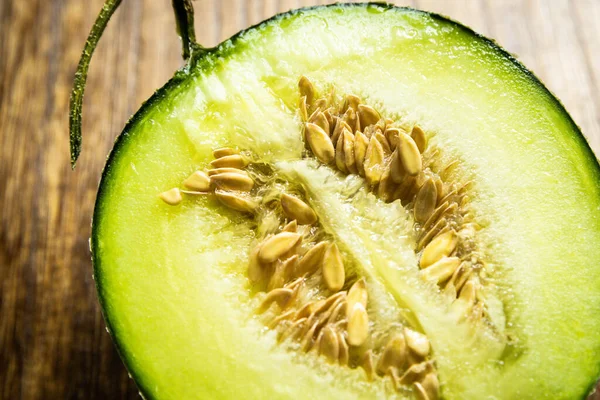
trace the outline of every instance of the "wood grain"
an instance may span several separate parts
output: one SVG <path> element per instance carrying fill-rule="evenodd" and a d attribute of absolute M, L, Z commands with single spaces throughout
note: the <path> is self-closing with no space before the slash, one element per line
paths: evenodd
<path fill-rule="evenodd" d="M 68 97 L 76 65 L 86 36 L 101 5 L 102 0 L 0 0 L 0 399 L 136 399 L 137 390 L 121 363 L 106 332 L 96 297 L 92 276 L 88 240 L 95 192 L 103 164 L 114 140 L 128 118 L 153 91 L 164 83 L 181 64 L 180 49 L 168 0 L 125 1 L 111 22 L 93 60 L 84 107 L 84 147 L 77 169 L 71 173 L 69 166 L 67 120 Z M 395 2 L 448 15 L 495 39 L 532 69 L 564 103 L 599 155 L 600 147 L 600 2 L 595 0 L 413 0 Z M 198 0 L 195 4 L 197 11 L 197 32 L 200 43 L 211 46 L 240 30 L 278 12 L 297 7 L 323 3 L 315 0 Z"/>

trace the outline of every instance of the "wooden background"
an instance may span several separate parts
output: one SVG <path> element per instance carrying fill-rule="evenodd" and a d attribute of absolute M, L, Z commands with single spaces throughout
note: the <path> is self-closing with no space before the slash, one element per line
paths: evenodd
<path fill-rule="evenodd" d="M 69 90 L 84 40 L 103 1 L 99 0 L 0 0 L 0 399 L 135 399 L 138 393 L 115 352 L 100 313 L 93 282 L 88 242 L 95 191 L 104 161 L 115 138 L 130 115 L 182 64 L 169 0 L 126 0 L 111 22 L 92 62 L 84 111 L 84 146 L 77 170 L 72 173 L 69 166 L 67 121 Z M 398 3 L 445 14 L 496 40 L 532 69 L 564 103 L 599 155 L 600 149 L 600 0 L 411 0 Z M 196 0 L 198 41 L 209 47 L 238 31 L 273 14 L 296 7 L 317 4 L 317 0 L 246 1 L 242 0 Z"/>

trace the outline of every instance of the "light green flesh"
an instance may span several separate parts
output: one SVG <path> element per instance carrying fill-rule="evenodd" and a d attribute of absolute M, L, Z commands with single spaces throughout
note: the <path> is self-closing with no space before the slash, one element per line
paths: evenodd
<path fill-rule="evenodd" d="M 600 371 L 600 180 L 598 166 L 569 117 L 544 88 L 488 42 L 453 23 L 412 11 L 373 7 L 332 7 L 306 11 L 249 31 L 200 61 L 196 72 L 137 117 L 117 145 L 102 181 L 94 222 L 93 248 L 98 288 L 108 324 L 130 371 L 146 397 L 161 399 L 323 399 L 394 398 L 382 379 L 367 383 L 362 370 L 329 365 L 316 356 L 294 352 L 277 344 L 275 332 L 269 332 L 254 314 L 257 300 L 251 297 L 246 276 L 247 254 L 254 234 L 249 219 L 205 197 L 187 198 L 177 207 L 166 206 L 156 194 L 178 185 L 195 170 L 207 168 L 213 148 L 232 144 L 251 151 L 305 187 L 324 227 L 339 241 L 345 256 L 354 261 L 355 268 L 390 292 L 379 304 L 390 304 L 389 310 L 421 325 L 431 340 L 445 399 L 579 398 L 585 395 Z M 435 288 L 415 281 L 417 267 L 409 215 L 397 203 L 385 205 L 372 197 L 353 203 L 339 194 L 349 182 L 341 176 L 325 182 L 316 178 L 335 174 L 334 170 L 315 170 L 310 162 L 299 161 L 303 147 L 296 109 L 298 77 L 305 74 L 321 89 L 333 83 L 340 93 L 355 93 L 386 114 L 419 124 L 436 135 L 432 140 L 447 159 L 457 158 L 476 184 L 473 206 L 485 226 L 480 238 L 493 258 L 492 275 L 497 286 L 497 322 L 515 342 L 507 347 L 483 327 L 469 343 L 466 325 L 450 324 Z"/>

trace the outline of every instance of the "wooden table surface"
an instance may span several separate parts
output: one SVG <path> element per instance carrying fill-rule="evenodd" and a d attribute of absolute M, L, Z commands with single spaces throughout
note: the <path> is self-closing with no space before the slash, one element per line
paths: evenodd
<path fill-rule="evenodd" d="M 102 319 L 93 282 L 88 241 L 95 193 L 102 167 L 115 138 L 130 115 L 182 64 L 169 0 L 125 0 L 111 22 L 92 62 L 84 110 L 84 147 L 77 169 L 72 173 L 69 166 L 67 119 L 69 94 L 75 69 L 86 36 L 103 1 L 99 0 L 1 0 L 0 9 L 0 399 L 105 399 L 136 398 L 137 391 L 117 356 Z M 411 0 L 398 3 L 445 14 L 496 40 L 534 71 L 560 99 L 583 130 L 595 151 L 600 155 L 600 0 Z M 316 0 L 247 1 L 243 0 L 196 0 L 198 42 L 210 47 L 239 30 L 274 14 L 295 7 L 317 4 Z"/>

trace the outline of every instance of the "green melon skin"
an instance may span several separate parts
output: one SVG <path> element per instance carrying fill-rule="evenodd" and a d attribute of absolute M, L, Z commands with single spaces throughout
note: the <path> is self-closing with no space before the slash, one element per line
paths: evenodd
<path fill-rule="evenodd" d="M 187 198 L 180 206 L 170 207 L 160 201 L 156 194 L 178 185 L 195 170 L 207 168 L 213 148 L 231 144 L 253 151 L 259 158 L 307 183 L 310 201 L 333 202 L 341 180 L 318 180 L 334 172 L 300 161 L 303 145 L 296 109 L 298 77 L 307 75 L 319 89 L 333 83 L 341 93 L 355 93 L 384 113 L 421 124 L 448 158 L 458 158 L 477 184 L 472 206 L 485 218 L 484 240 L 493 256 L 492 275 L 497 286 L 501 327 L 512 339 L 505 348 L 486 336 L 470 343 L 460 328 L 449 326 L 433 291 L 418 287 L 405 293 L 398 289 L 414 278 L 414 268 L 392 273 L 376 260 L 367 227 L 332 207 L 314 207 L 344 248 L 352 241 L 360 244 L 353 255 L 369 275 L 385 283 L 395 298 L 408 304 L 430 339 L 439 374 L 443 399 L 584 399 L 600 372 L 600 167 L 583 136 L 557 99 L 527 70 L 497 45 L 459 24 L 434 14 L 382 5 L 335 5 L 294 11 L 274 17 L 197 56 L 194 68 L 180 72 L 142 106 L 125 127 L 108 159 L 98 191 L 91 238 L 95 279 L 106 322 L 124 361 L 146 399 L 362 399 L 405 398 L 406 394 L 389 392 L 381 379 L 367 383 L 362 370 L 329 365 L 317 357 L 285 350 L 255 317 L 256 300 L 250 294 L 246 275 L 247 253 L 254 234 L 249 219 L 225 208 L 209 197 Z M 410 253 L 412 243 L 404 243 L 399 252 Z M 374 203 L 361 209 L 384 210 Z"/>

